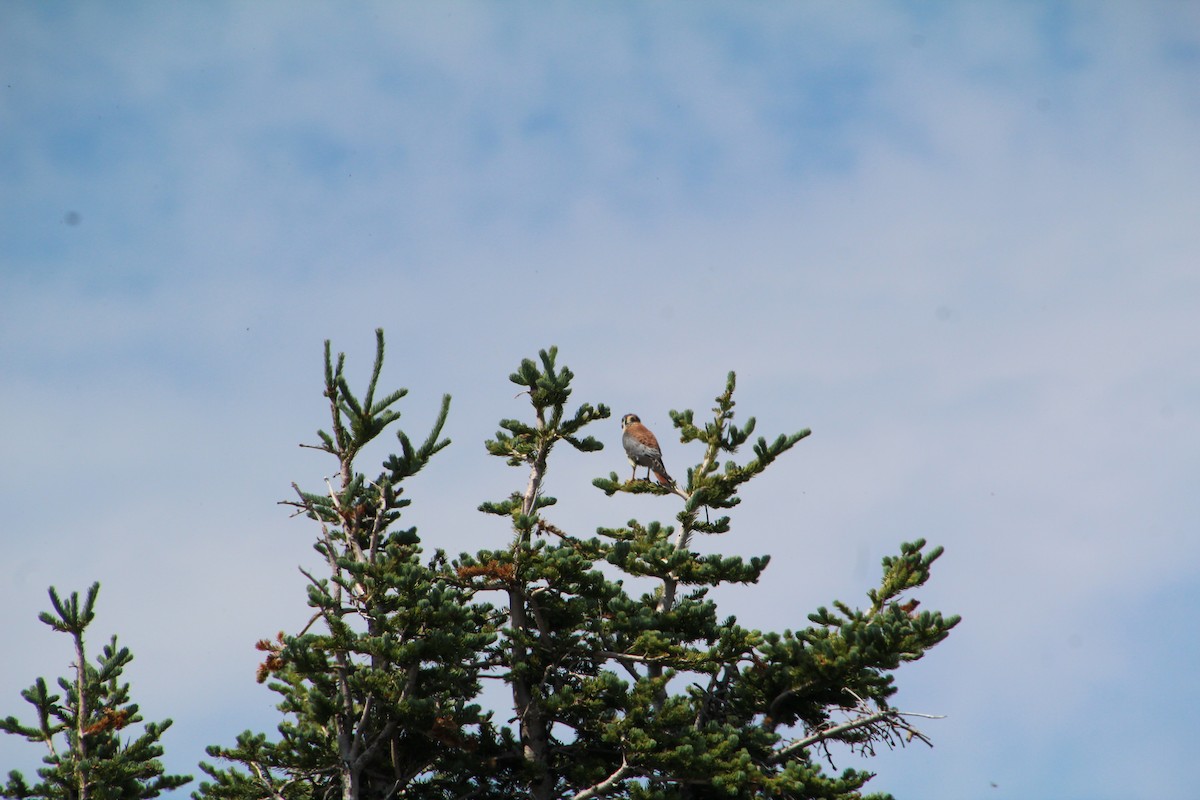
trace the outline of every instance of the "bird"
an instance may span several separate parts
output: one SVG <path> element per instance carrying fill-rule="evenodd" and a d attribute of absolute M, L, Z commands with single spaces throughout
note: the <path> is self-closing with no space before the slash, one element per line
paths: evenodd
<path fill-rule="evenodd" d="M 637 468 L 642 466 L 647 468 L 647 482 L 652 471 L 660 483 L 669 486 L 674 484 L 674 480 L 668 474 L 662 460 L 661 448 L 655 436 L 640 420 L 636 414 L 625 414 L 621 422 L 623 431 L 622 442 L 629 461 L 633 468 L 633 476 L 630 480 L 636 480 Z"/>

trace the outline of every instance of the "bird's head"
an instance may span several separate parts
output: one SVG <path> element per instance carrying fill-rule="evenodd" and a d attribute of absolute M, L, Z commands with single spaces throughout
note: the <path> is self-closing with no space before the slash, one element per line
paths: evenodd
<path fill-rule="evenodd" d="M 622 429 L 624 429 L 630 425 L 636 423 L 640 423 L 640 418 L 635 414 L 627 414 L 622 417 L 621 424 Z"/>

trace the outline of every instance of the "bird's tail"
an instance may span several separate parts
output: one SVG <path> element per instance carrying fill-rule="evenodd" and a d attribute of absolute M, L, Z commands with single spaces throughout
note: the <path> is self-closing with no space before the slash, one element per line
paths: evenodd
<path fill-rule="evenodd" d="M 665 486 L 674 486 L 675 482 L 666 471 L 660 460 L 660 461 L 651 467 L 651 469 L 659 483 Z"/>

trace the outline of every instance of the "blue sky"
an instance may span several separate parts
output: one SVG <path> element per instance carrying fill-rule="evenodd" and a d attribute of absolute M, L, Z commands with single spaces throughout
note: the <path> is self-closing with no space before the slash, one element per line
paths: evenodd
<path fill-rule="evenodd" d="M 51 583 L 64 592 L 103 582 L 93 647 L 115 631 L 136 655 L 129 676 L 147 719 L 175 718 L 166 740 L 168 768 L 194 774 L 204 746 L 276 725 L 272 694 L 253 683 L 256 639 L 307 621 L 298 565 L 311 563 L 311 530 L 278 507 L 292 481 L 316 486 L 331 467 L 300 447 L 324 423 L 319 354 L 328 337 L 360 378 L 369 367 L 375 326 L 388 332 L 388 383 L 410 387 L 403 425 L 422 435 L 444 391 L 454 396 L 448 432 L 455 444 L 413 482 L 411 515 L 428 545 L 458 552 L 497 545 L 508 533 L 474 509 L 524 484 L 481 446 L 500 420 L 524 412 L 506 378 L 519 361 L 554 343 L 578 377 L 575 398 L 638 414 L 666 440 L 669 409 L 708 409 L 728 370 L 739 372 L 739 406 L 768 435 L 810 426 L 815 434 L 747 490 L 730 534 L 699 548 L 775 558 L 759 587 L 723 590 L 722 606 L 757 628 L 798 627 L 818 604 L 861 598 L 899 542 L 921 536 L 946 547 L 923 604 L 965 616 L 952 638 L 899 674 L 901 708 L 948 716 L 924 727 L 936 744 L 880 756 L 873 788 L 916 799 L 1188 797 L 1199 700 L 1193 681 L 1200 600 L 1200 323 L 1200 7 L 1190 3 L 397 4 L 6 4 L 0 6 L 0 411 L 8 422 L 0 459 L 6 656 L 0 663 L 0 714 L 25 713 L 18 692 L 39 676 L 66 672 L 68 645 L 36 620 Z M 603 498 L 589 480 L 625 467 L 615 420 L 602 454 L 561 454 L 550 476 L 556 523 L 575 531 L 674 513 L 643 498 Z M 40 752 L 4 739 L 0 764 L 32 771 Z M 697 454 L 670 440 L 665 463 L 677 473 Z"/>

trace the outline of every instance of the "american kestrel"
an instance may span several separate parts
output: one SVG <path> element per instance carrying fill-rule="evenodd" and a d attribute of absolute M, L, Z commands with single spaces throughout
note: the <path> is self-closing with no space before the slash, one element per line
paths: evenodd
<path fill-rule="evenodd" d="M 667 472 L 663 463 L 660 445 L 654 435 L 640 420 L 636 414 L 626 414 L 621 421 L 623 431 L 622 442 L 629 461 L 633 468 L 632 481 L 636 479 L 638 466 L 648 467 L 647 481 L 652 470 L 660 484 L 673 486 L 674 482 Z"/>

